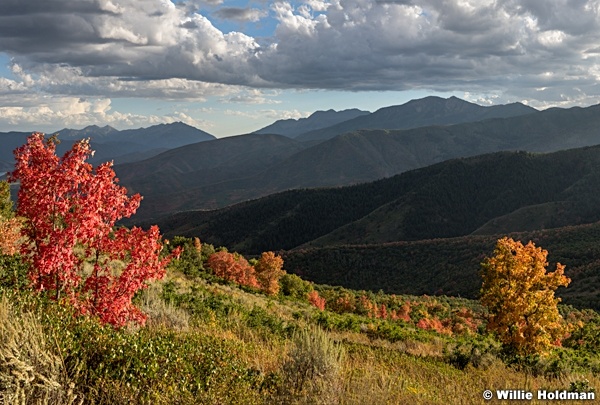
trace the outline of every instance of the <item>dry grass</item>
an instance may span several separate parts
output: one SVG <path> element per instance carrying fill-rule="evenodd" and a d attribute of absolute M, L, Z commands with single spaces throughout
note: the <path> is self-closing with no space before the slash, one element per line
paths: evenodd
<path fill-rule="evenodd" d="M 600 379 L 590 374 L 571 376 L 558 379 L 551 379 L 543 377 L 534 377 L 507 367 L 498 360 L 485 370 L 468 367 L 464 372 L 435 359 L 417 357 L 389 350 L 365 346 L 351 351 L 345 364 L 343 373 L 344 391 L 340 404 L 446 404 L 466 405 L 484 403 L 501 403 L 497 400 L 485 401 L 482 397 L 483 390 L 512 389 L 528 390 L 534 392 L 539 389 L 566 390 L 572 380 L 587 378 L 592 387 L 600 387 Z M 534 400 L 527 403 L 546 403 Z"/>
<path fill-rule="evenodd" d="M 147 289 L 143 291 L 142 295 L 140 308 L 148 317 L 147 321 L 149 325 L 157 326 L 161 326 L 177 330 L 188 330 L 190 317 L 188 312 L 177 307 L 173 304 L 162 299 L 161 295 L 163 283 L 159 282 L 155 282 Z"/>
<path fill-rule="evenodd" d="M 48 404 L 57 405 L 83 403 L 82 399 L 78 398 L 74 391 L 74 386 L 69 380 L 64 369 L 62 358 L 53 353 L 49 348 L 49 343 L 39 322 L 34 314 L 30 312 L 22 312 L 15 310 L 6 294 L 0 298 L 0 404 Z"/>

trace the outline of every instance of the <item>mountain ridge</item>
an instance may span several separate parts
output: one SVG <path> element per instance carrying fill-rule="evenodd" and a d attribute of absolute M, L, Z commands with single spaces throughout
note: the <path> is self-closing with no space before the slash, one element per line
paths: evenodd
<path fill-rule="evenodd" d="M 62 154 L 71 147 L 74 141 L 90 137 L 92 148 L 96 154 L 90 158 L 90 162 L 95 164 L 113 160 L 121 162 L 150 158 L 168 149 L 193 143 L 216 139 L 213 135 L 183 123 L 178 122 L 169 124 L 161 124 L 143 128 L 122 130 L 118 130 L 108 125 L 102 127 L 95 125 L 90 125 L 78 130 L 65 128 L 50 134 L 58 134 L 58 138 L 61 142 L 57 147 L 57 153 Z M 12 152 L 16 148 L 26 143 L 27 138 L 32 132 L 9 132 L 0 134 L 0 171 L 12 171 L 14 162 Z"/>
<path fill-rule="evenodd" d="M 405 240 L 459 237 L 475 233 L 494 233 L 530 230 L 527 223 L 513 221 L 509 216 L 526 207 L 538 217 L 542 227 L 549 228 L 600 221 L 600 199 L 593 191 L 600 187 L 600 145 L 545 154 L 537 154 L 522 152 L 501 152 L 467 158 L 455 159 L 369 183 L 338 188 L 291 190 L 212 211 L 186 211 L 155 220 L 167 235 L 199 236 L 214 244 L 225 245 L 245 253 L 258 253 L 262 251 L 353 244 L 376 244 Z M 492 226 L 491 220 L 499 220 L 498 224 Z M 514 223 L 506 222 L 507 215 Z"/>
<path fill-rule="evenodd" d="M 316 111 L 306 118 L 279 120 L 254 132 L 256 134 L 277 134 L 287 136 L 293 138 L 303 133 L 327 127 L 362 115 L 369 114 L 369 112 L 354 108 L 338 111 L 331 109 L 325 111 L 321 110 Z"/>
<path fill-rule="evenodd" d="M 370 114 L 339 123 L 326 128 L 310 131 L 297 136 L 297 139 L 302 141 L 330 139 L 344 133 L 368 129 L 407 129 L 435 125 L 449 125 L 467 122 L 479 121 L 492 118 L 506 118 L 540 112 L 521 103 L 515 103 L 503 105 L 482 106 L 462 100 L 453 96 L 447 99 L 435 96 L 430 96 L 420 99 L 411 100 L 401 105 L 384 107 Z"/>

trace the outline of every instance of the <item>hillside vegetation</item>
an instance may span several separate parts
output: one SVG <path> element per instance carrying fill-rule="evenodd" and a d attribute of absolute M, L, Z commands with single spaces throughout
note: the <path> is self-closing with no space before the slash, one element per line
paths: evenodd
<path fill-rule="evenodd" d="M 108 404 L 353 404 L 376 403 L 454 404 L 479 403 L 484 389 L 564 390 L 590 392 L 600 385 L 597 338 L 599 319 L 595 313 L 562 306 L 561 314 L 577 330 L 549 355 L 519 360 L 504 352 L 495 337 L 486 334 L 484 313 L 477 302 L 445 297 L 422 297 L 379 294 L 310 284 L 292 275 L 283 276 L 279 296 L 267 296 L 251 288 L 236 286 L 212 275 L 205 256 L 215 248 L 203 244 L 201 261 L 195 261 L 192 241 L 179 238 L 176 244 L 185 246 L 191 254 L 173 262 L 165 280 L 155 283 L 135 300 L 149 316 L 146 326 L 117 329 L 100 324 L 96 319 L 77 316 L 68 307 L 18 288 L 22 283 L 25 269 L 10 257 L 2 256 L 0 292 L 0 375 L 2 383 L 0 395 L 4 402 L 64 404 L 83 403 Z M 323 302 L 307 300 L 307 291 L 312 291 Z"/>
<path fill-rule="evenodd" d="M 20 182 L 17 210 L 13 212 L 8 183 L 0 183 L 0 402 L 4 404 L 353 404 L 375 403 L 458 404 L 482 402 L 484 390 L 516 389 L 548 391 L 593 399 L 600 380 L 600 317 L 593 310 L 558 304 L 553 290 L 570 284 L 561 264 L 553 274 L 546 273 L 546 251 L 505 238 L 497 242 L 495 251 L 485 245 L 495 237 L 478 236 L 384 245 L 331 247 L 329 259 L 322 248 L 289 252 L 284 259 L 270 250 L 254 258 L 192 238 L 176 236 L 164 241 L 155 225 L 147 230 L 114 226 L 117 220 L 134 214 L 142 198 L 118 185 L 110 163 L 94 168 L 85 161 L 92 154 L 88 140 L 76 143 L 63 157 L 56 156 L 55 142 L 36 132 L 16 151 L 17 165 L 9 179 Z M 384 261 L 363 250 L 393 248 L 383 257 L 395 257 L 396 265 L 409 257 L 428 265 L 428 273 L 404 274 L 405 280 L 420 280 L 441 269 L 430 261 L 437 258 L 435 249 L 419 251 L 419 244 L 440 243 L 438 253 L 450 248 L 465 261 L 453 274 L 436 274 L 441 280 L 456 280 L 456 273 L 466 270 L 474 253 L 485 263 L 481 302 L 445 296 L 390 294 L 365 290 L 366 280 L 356 289 L 313 283 L 289 271 L 316 277 L 336 272 L 336 283 L 369 277 L 380 282 L 395 277 L 399 271 L 381 267 Z M 570 267 L 572 257 L 581 262 L 571 274 L 578 298 L 586 276 L 593 287 L 595 250 L 588 247 L 600 228 L 596 223 L 535 235 L 547 248 L 555 238 L 567 239 L 554 254 Z M 556 176 L 554 184 L 545 183 L 544 199 L 576 188 L 573 182 L 589 168 L 585 160 L 576 160 L 576 166 L 536 166 L 538 155 L 502 153 L 500 167 L 536 167 L 516 189 L 526 201 L 541 204 L 537 193 L 527 193 L 535 176 Z M 352 187 L 341 189 L 358 204 L 366 199 L 359 194 L 379 190 L 374 195 L 384 207 L 394 188 L 380 188 L 372 183 L 365 189 Z M 396 178 L 405 195 L 413 195 L 428 184 L 417 172 Z M 485 157 L 454 161 L 454 169 L 472 181 L 471 166 L 483 169 L 492 159 Z M 426 169 L 441 183 L 447 181 L 443 165 Z M 502 189 L 500 181 L 494 186 L 485 197 Z M 508 208 L 521 198 L 506 198 Z M 470 280 L 482 286 L 479 275 Z M 355 249 L 358 255 L 342 250 Z"/>
<path fill-rule="evenodd" d="M 315 282 L 399 294 L 441 294 L 464 297 L 473 299 L 478 297 L 480 286 L 479 272 L 484 252 L 491 251 L 498 236 L 491 235 L 380 244 L 368 245 L 336 246 L 288 251 L 284 253 L 287 269 Z M 585 225 L 511 234 L 512 238 L 526 242 L 531 240 L 548 250 L 550 263 L 560 262 L 566 266 L 565 274 L 573 280 L 568 289 L 558 289 L 557 295 L 563 298 L 564 302 L 578 307 L 600 309 L 600 245 L 600 223 Z"/>
<path fill-rule="evenodd" d="M 180 193 L 184 195 L 191 188 L 219 183 L 248 177 L 264 171 L 268 167 L 306 148 L 303 144 L 280 135 L 256 135 L 250 136 L 236 136 L 174 148 L 151 159 L 116 166 L 115 170 L 119 173 L 121 183 L 130 190 L 144 194 L 149 211 L 168 210 L 169 205 L 177 204 L 179 199 L 175 198 L 169 204 L 153 208 L 154 196 L 164 194 L 170 195 Z M 217 199 L 212 193 L 208 198 Z"/>

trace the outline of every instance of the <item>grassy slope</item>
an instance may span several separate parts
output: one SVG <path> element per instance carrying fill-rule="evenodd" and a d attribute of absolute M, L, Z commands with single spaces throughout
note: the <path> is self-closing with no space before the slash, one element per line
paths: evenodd
<path fill-rule="evenodd" d="M 18 367 L 32 366 L 31 373 L 39 384 L 20 387 L 30 402 L 47 394 L 51 404 L 68 403 L 75 395 L 86 403 L 109 404 L 166 404 L 170 403 L 237 404 L 363 404 L 367 403 L 464 404 L 480 403 L 483 390 L 508 388 L 565 390 L 574 381 L 586 379 L 592 387 L 600 387 L 600 379 L 596 374 L 600 360 L 594 356 L 586 358 L 583 368 L 564 361 L 555 356 L 535 363 L 540 375 L 519 371 L 505 365 L 496 356 L 491 339 L 470 335 L 453 338 L 446 335 L 421 330 L 403 322 L 395 323 L 353 315 L 339 315 L 319 311 L 304 302 L 284 297 L 275 299 L 227 285 L 189 278 L 171 272 L 167 280 L 156 284 L 139 299 L 143 309 L 150 314 L 149 324 L 144 328 L 117 331 L 98 325 L 92 320 L 73 318 L 69 311 L 54 304 L 3 291 L 4 298 L 0 302 L 0 329 L 5 330 L 3 352 L 19 357 Z M 290 361 L 311 353 L 318 355 L 312 362 L 341 347 L 345 355 L 316 379 L 321 385 L 306 384 L 301 392 L 289 391 L 302 377 L 290 365 Z M 328 329 L 321 343 L 299 352 L 292 331 L 319 324 Z M 465 300 L 401 297 L 415 304 L 420 301 L 429 311 L 469 305 Z M 571 349 L 560 349 L 562 359 L 578 355 Z M 386 338 L 392 325 L 400 336 L 393 339 Z M 20 382 L 18 374 L 7 381 Z M 320 293 L 327 296 L 327 289 L 322 287 Z M 379 294 L 379 299 L 390 299 Z"/>

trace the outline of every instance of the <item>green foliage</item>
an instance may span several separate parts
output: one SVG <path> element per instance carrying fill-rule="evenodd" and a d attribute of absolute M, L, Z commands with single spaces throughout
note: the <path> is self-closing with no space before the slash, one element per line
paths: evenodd
<path fill-rule="evenodd" d="M 44 330 L 61 357 L 69 380 L 77 386 L 84 398 L 105 398 L 96 403 L 202 403 L 211 404 L 234 403 L 259 403 L 259 392 L 254 388 L 261 385 L 263 378 L 236 356 L 239 349 L 233 342 L 227 342 L 192 330 L 187 332 L 161 328 L 142 328 L 134 332 L 103 325 L 94 319 L 76 316 L 71 309 L 40 297 L 33 299 L 25 297 L 21 304 L 40 314 L 39 319 Z"/>
<path fill-rule="evenodd" d="M 449 363 L 461 370 L 465 370 L 469 365 L 476 368 L 489 368 L 495 361 L 499 361 L 499 356 L 501 352 L 501 344 L 489 336 L 482 336 L 474 339 L 466 339 L 462 338 L 458 340 L 452 349 L 445 348 L 445 360 Z"/>
<path fill-rule="evenodd" d="M 568 390 L 570 392 L 578 392 L 583 393 L 596 392 L 595 388 L 591 386 L 589 380 L 585 379 L 580 379 L 582 380 L 571 381 Z"/>
<path fill-rule="evenodd" d="M 313 289 L 312 283 L 306 281 L 294 274 L 285 273 L 279 281 L 281 287 L 280 291 L 283 295 L 288 296 L 299 299 L 305 298 Z"/>
<path fill-rule="evenodd" d="M 595 317 L 586 323 L 581 327 L 572 332 L 568 339 L 564 342 L 564 346 L 579 350 L 594 352 L 600 352 L 600 317 Z"/>
<path fill-rule="evenodd" d="M 169 268 L 173 270 L 178 271 L 190 277 L 198 277 L 204 270 L 204 262 L 206 258 L 203 259 L 203 252 L 198 252 L 195 247 L 193 239 L 179 236 L 175 236 L 169 243 L 167 251 L 170 253 L 178 247 L 182 248 L 183 250 L 178 258 L 171 261 Z M 205 253 L 208 249 L 204 249 Z"/>
<path fill-rule="evenodd" d="M 8 219 L 14 217 L 13 207 L 13 203 L 11 199 L 10 190 L 10 184 L 6 181 L 2 180 L 0 183 L 0 218 Z"/>
<path fill-rule="evenodd" d="M 294 328 L 289 326 L 278 317 L 271 314 L 259 306 L 254 306 L 249 312 L 243 311 L 245 312 L 244 316 L 247 326 L 258 329 L 262 328 L 267 330 L 268 333 L 271 333 L 277 336 L 288 336 Z"/>
<path fill-rule="evenodd" d="M 29 265 L 25 262 L 24 262 L 19 254 L 12 255 L 8 255 L 0 253 L 0 291 L 3 289 L 9 290 L 16 289 L 22 289 L 29 285 L 29 281 L 27 275 L 29 271 Z"/>

